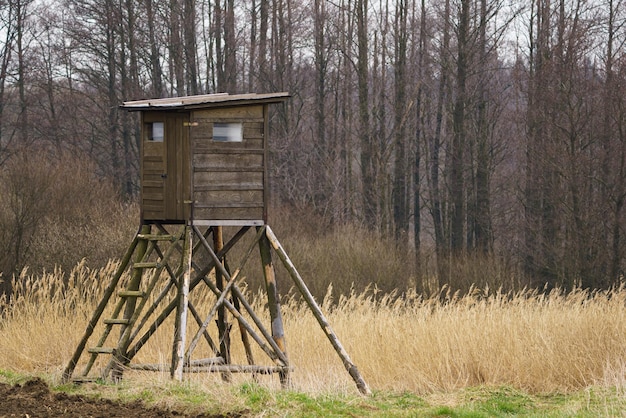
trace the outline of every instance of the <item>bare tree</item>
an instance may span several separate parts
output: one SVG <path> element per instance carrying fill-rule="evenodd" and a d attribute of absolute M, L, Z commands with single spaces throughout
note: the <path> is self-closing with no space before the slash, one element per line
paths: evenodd
<path fill-rule="evenodd" d="M 3 36 L 0 44 L 0 167 L 9 158 L 11 145 L 14 137 L 14 129 L 8 122 L 6 111 L 7 99 L 8 94 L 7 89 L 8 80 L 10 72 L 16 35 L 15 15 L 17 12 L 12 2 L 0 3 L 0 34 Z"/>
<path fill-rule="evenodd" d="M 445 261 L 447 257 L 448 245 L 445 238 L 444 215 L 445 210 L 440 179 L 441 165 L 441 148 L 444 125 L 444 110 L 449 100 L 450 52 L 451 23 L 450 18 L 450 0 L 446 0 L 444 4 L 443 13 L 441 20 L 443 26 L 439 51 L 439 72 L 436 102 L 434 113 L 434 130 L 427 143 L 428 153 L 428 169 L 429 209 L 432 219 L 434 232 L 438 282 L 435 287 L 440 286 L 445 275 Z"/>
<path fill-rule="evenodd" d="M 408 163 L 407 124 L 409 113 L 407 96 L 406 92 L 408 87 L 407 72 L 408 46 L 410 32 L 408 30 L 408 16 L 409 8 L 406 0 L 396 1 L 394 28 L 394 97 L 394 124 L 395 136 L 394 143 L 395 147 L 394 166 L 393 189 L 392 193 L 394 226 L 396 239 L 400 241 L 407 238 L 409 222 Z"/>
<path fill-rule="evenodd" d="M 369 96 L 369 73 L 368 68 L 369 64 L 368 49 L 367 0 L 355 0 L 355 7 L 358 55 L 357 60 L 358 95 L 360 150 L 360 168 L 361 172 L 363 217 L 367 223 L 374 224 L 376 212 L 376 195 L 374 189 L 374 177 L 372 143 L 370 128 L 370 122 L 369 111 L 370 107 Z"/>
<path fill-rule="evenodd" d="M 624 223 L 623 212 L 626 201 L 626 143 L 624 135 L 624 125 L 625 119 L 623 95 L 623 91 L 620 87 L 620 81 L 623 77 L 620 68 L 616 68 L 615 57 L 619 50 L 614 47 L 619 40 L 619 18 L 623 13 L 624 5 L 622 1 L 608 0 L 607 32 L 605 59 L 605 76 L 603 94 L 601 147 L 602 147 L 601 194 L 601 199 L 608 207 L 611 217 L 603 217 L 605 228 L 602 241 L 608 244 L 607 252 L 608 256 L 606 272 L 608 276 L 602 283 L 605 287 L 622 274 L 624 253 L 623 236 Z"/>
<path fill-rule="evenodd" d="M 172 80 L 170 91 L 171 96 L 183 96 L 186 94 L 185 87 L 185 78 L 184 47 L 181 22 L 182 18 L 182 0 L 170 0 L 169 5 L 169 40 L 168 44 L 169 50 L 169 58 L 170 76 Z"/>
<path fill-rule="evenodd" d="M 163 73 L 161 61 L 161 55 L 159 52 L 159 45 L 156 30 L 157 23 L 155 5 L 153 0 L 145 0 L 146 19 L 146 23 L 148 30 L 148 37 L 147 41 L 149 45 L 149 59 L 148 63 L 151 81 L 151 88 L 150 92 L 152 97 L 162 97 L 164 93 L 163 84 Z"/>
<path fill-rule="evenodd" d="M 195 95 L 200 93 L 197 54 L 197 45 L 196 36 L 197 32 L 196 11 L 196 7 L 195 0 L 184 0 L 183 9 L 183 30 L 186 70 L 185 72 L 187 80 L 187 93 Z"/>

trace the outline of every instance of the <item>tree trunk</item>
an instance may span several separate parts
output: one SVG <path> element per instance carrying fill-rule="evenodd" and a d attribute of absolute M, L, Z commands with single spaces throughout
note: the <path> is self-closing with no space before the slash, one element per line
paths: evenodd
<path fill-rule="evenodd" d="M 176 96 L 183 96 L 186 94 L 185 89 L 185 82 L 184 71 L 185 67 L 184 62 L 184 57 L 183 53 L 184 49 L 181 39 L 181 22 L 180 24 L 181 15 L 180 0 L 170 0 L 170 8 L 169 12 L 170 24 L 170 43 L 169 47 L 171 67 L 171 71 L 175 82 L 174 87 Z"/>
<path fill-rule="evenodd" d="M 405 92 L 407 88 L 406 70 L 408 35 L 407 26 L 407 18 L 408 8 L 405 0 L 400 0 L 396 3 L 395 20 L 395 63 L 394 67 L 395 97 L 394 119 L 395 131 L 395 149 L 393 187 L 392 192 L 394 227 L 396 239 L 400 241 L 407 238 L 408 226 L 408 177 L 407 168 L 408 164 L 406 140 L 406 120 L 408 116 L 406 96 Z"/>
<path fill-rule="evenodd" d="M 369 80 L 368 68 L 369 62 L 368 57 L 367 0 L 356 0 L 355 5 L 356 9 L 357 39 L 358 49 L 357 70 L 359 121 L 359 131 L 361 152 L 360 157 L 361 169 L 363 217 L 367 224 L 373 225 L 376 219 L 376 194 L 374 188 L 374 176 L 372 162 L 373 158 L 369 116 L 370 103 L 369 100 L 369 88 L 368 84 Z"/>
<path fill-rule="evenodd" d="M 164 93 L 163 88 L 163 77 L 159 51 L 158 48 L 158 44 L 155 31 L 155 15 L 153 7 L 153 0 L 145 0 L 146 8 L 146 17 L 148 29 L 148 39 L 150 46 L 150 58 L 151 90 L 151 96 L 157 98 L 162 97 Z"/>
<path fill-rule="evenodd" d="M 234 93 L 238 92 L 237 85 L 237 79 L 236 54 L 237 48 L 236 44 L 235 31 L 234 0 L 227 0 L 224 18 L 224 26 L 223 30 L 224 38 L 224 85 L 219 88 L 219 90 L 230 93 Z"/>
<path fill-rule="evenodd" d="M 463 250 L 464 237 L 465 201 L 464 167 L 465 167 L 464 154 L 466 142 L 465 110 L 466 104 L 466 86 L 468 67 L 468 43 L 470 16 L 469 10 L 470 6 L 470 0 L 462 0 L 458 26 L 457 41 L 458 45 L 456 73 L 456 94 L 453 111 L 453 139 L 451 147 L 451 160 L 449 177 L 450 181 L 450 221 L 451 225 L 450 238 L 450 248 L 453 255 L 460 254 Z"/>
<path fill-rule="evenodd" d="M 489 252 L 491 247 L 489 176 L 490 159 L 489 150 L 489 123 L 487 114 L 489 101 L 487 77 L 488 67 L 488 51 L 486 31 L 487 25 L 487 0 L 481 0 L 479 38 L 480 60 L 478 102 L 477 139 L 476 172 L 476 191 L 474 231 L 475 248 L 485 255 Z"/>
<path fill-rule="evenodd" d="M 186 65 L 187 85 L 187 93 L 193 95 L 199 94 L 198 69 L 198 65 L 196 52 L 197 48 L 196 33 L 196 23 L 195 0 L 184 0 L 183 11 L 183 32 L 185 49 L 184 47 Z"/>
<path fill-rule="evenodd" d="M 435 238 L 435 244 L 437 259 L 437 288 L 441 285 L 446 275 L 445 263 L 448 256 L 449 250 L 448 243 L 445 238 L 444 224 L 440 180 L 439 176 L 440 172 L 440 157 L 444 116 L 444 106 L 448 100 L 447 96 L 449 71 L 449 57 L 448 53 L 450 45 L 450 0 L 446 0 L 445 3 L 443 20 L 444 22 L 443 43 L 440 49 L 440 73 L 438 83 L 438 89 L 435 122 L 435 129 L 430 146 L 429 161 L 430 165 L 429 176 L 430 181 L 429 188 L 429 195 L 431 203 L 431 213 Z"/>

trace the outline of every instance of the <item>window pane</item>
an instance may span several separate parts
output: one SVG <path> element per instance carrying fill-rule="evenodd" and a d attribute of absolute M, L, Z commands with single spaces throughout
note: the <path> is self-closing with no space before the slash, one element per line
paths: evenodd
<path fill-rule="evenodd" d="M 160 142 L 164 142 L 164 122 L 153 122 L 149 123 L 144 123 L 144 132 L 143 134 L 146 141 Z"/>
<path fill-rule="evenodd" d="M 242 142 L 243 138 L 242 133 L 243 129 L 242 127 L 242 123 L 213 123 L 213 141 L 224 142 Z"/>
<path fill-rule="evenodd" d="M 163 142 L 164 138 L 164 123 L 162 122 L 153 122 L 152 125 L 152 134 L 150 138 L 150 140 L 157 142 Z"/>

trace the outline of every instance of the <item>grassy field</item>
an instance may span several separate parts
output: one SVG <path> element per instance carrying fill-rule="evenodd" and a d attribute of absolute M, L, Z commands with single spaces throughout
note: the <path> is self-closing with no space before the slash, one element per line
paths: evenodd
<path fill-rule="evenodd" d="M 274 390 L 260 384 L 250 383 L 229 384 L 217 383 L 205 379 L 178 383 L 161 379 L 127 379 L 116 385 L 108 384 L 62 385 L 51 383 L 52 392 L 62 392 L 71 395 L 80 395 L 98 400 L 108 399 L 125 403 L 139 401 L 150 407 L 186 413 L 190 415 L 199 414 L 230 417 L 444 417 L 465 417 L 469 418 L 522 416 L 527 417 L 622 417 L 626 412 L 626 395 L 623 390 L 605 387 L 593 387 L 566 393 L 532 394 L 508 387 L 470 387 L 449 392 L 438 392 L 421 395 L 408 392 L 376 391 L 369 397 L 362 397 L 355 393 L 313 392 L 290 390 Z M 32 376 L 0 370 L 0 383 L 22 385 Z"/>
<path fill-rule="evenodd" d="M 121 385 L 91 384 L 78 387 L 61 384 L 61 375 L 116 265 L 112 263 L 102 270 L 90 270 L 81 264 L 68 275 L 59 271 L 41 275 L 23 274 L 15 284 L 13 302 L 5 306 L 0 321 L 0 381 L 17 384 L 31 376 L 42 376 L 56 390 L 86 393 L 100 397 L 142 400 L 150 404 L 216 413 L 242 413 L 252 416 L 446 416 L 472 417 L 493 416 L 626 416 L 626 289 L 592 293 L 577 290 L 564 294 L 554 291 L 547 295 L 530 292 L 507 294 L 477 289 L 462 298 L 442 292 L 439 297 L 425 299 L 414 293 L 399 297 L 369 293 L 347 295 L 333 301 L 329 296 L 320 303 L 337 334 L 375 394 L 368 398 L 362 398 L 307 307 L 295 298 L 282 303 L 289 356 L 294 368 L 291 390 L 280 390 L 277 378 L 262 377 L 255 383 L 249 375 L 236 376 L 231 384 L 222 383 L 219 375 L 194 374 L 182 383 L 172 383 L 165 374 L 128 373 Z M 171 327 L 155 338 L 141 353 L 142 361 L 164 361 L 171 353 Z M 266 316 L 263 295 L 248 295 L 257 311 Z M 243 358 L 243 348 L 233 339 L 233 358 Z M 197 295 L 198 307 L 210 302 L 209 296 Z"/>

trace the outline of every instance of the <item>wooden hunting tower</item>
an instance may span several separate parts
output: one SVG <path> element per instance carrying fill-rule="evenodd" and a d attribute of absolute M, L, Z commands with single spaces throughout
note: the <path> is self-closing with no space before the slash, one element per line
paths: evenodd
<path fill-rule="evenodd" d="M 344 349 L 282 246 L 267 223 L 268 191 L 268 106 L 289 99 L 288 93 L 270 94 L 216 94 L 124 102 L 121 108 L 140 112 L 141 225 L 95 311 L 63 375 L 64 380 L 120 379 L 126 370 L 159 371 L 169 370 L 173 379 L 182 380 L 183 373 L 219 372 L 226 381 L 232 373 L 278 374 L 283 385 L 288 384 L 291 367 L 287 353 L 272 254 L 276 253 L 362 394 L 371 392 Z M 259 249 L 268 302 L 269 330 L 252 308 L 240 286 L 240 273 L 257 245 Z M 136 362 L 139 353 L 175 311 L 171 364 Z M 251 230 L 257 232 L 236 268 L 230 270 L 231 249 Z M 235 323 L 239 328 L 246 364 L 234 362 L 230 331 Z M 79 377 L 72 377 L 86 347 L 89 356 Z M 189 313 L 198 327 L 193 338 L 187 339 Z M 252 341 L 263 356 L 265 364 L 256 361 Z M 95 344 L 87 345 L 96 329 L 102 332 Z M 226 241 L 225 227 L 235 231 Z M 94 376 L 91 372 L 101 366 L 101 373 Z"/>
<path fill-rule="evenodd" d="M 143 220 L 174 223 L 192 222 L 197 225 L 264 225 L 267 219 L 268 188 L 267 175 L 267 152 L 268 112 L 269 104 L 282 102 L 288 99 L 288 93 L 269 94 L 216 94 L 125 102 L 121 107 L 130 111 L 141 111 L 141 207 Z"/>

